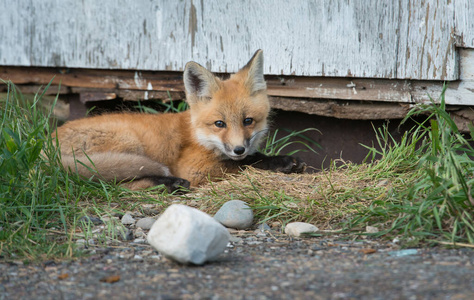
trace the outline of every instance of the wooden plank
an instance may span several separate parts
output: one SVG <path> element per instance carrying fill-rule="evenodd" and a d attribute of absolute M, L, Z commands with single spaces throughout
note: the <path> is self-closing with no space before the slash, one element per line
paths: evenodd
<path fill-rule="evenodd" d="M 267 77 L 268 94 L 273 96 L 311 98 L 357 100 L 399 102 L 412 102 L 412 98 L 410 93 L 411 85 L 407 81 L 392 80 L 358 79 L 307 77 Z"/>
<path fill-rule="evenodd" d="M 472 0 L 454 0 L 455 8 L 455 32 L 458 38 L 456 44 L 459 47 L 474 48 L 474 4 Z"/>
<path fill-rule="evenodd" d="M 183 91 L 182 76 L 182 72 L 155 72 L 145 71 L 147 72 L 120 70 L 116 71 L 112 70 L 74 69 L 40 68 L 16 67 L 4 67 L 0 66 L 0 78 L 11 81 L 17 84 L 47 84 L 52 80 L 54 84 L 60 84 L 64 86 L 75 87 L 109 89 L 127 89 L 169 91 Z"/>
<path fill-rule="evenodd" d="M 174 92 L 152 91 L 146 91 L 124 90 L 118 90 L 118 96 L 124 100 L 134 101 L 141 100 L 160 100 L 166 102 L 177 100 L 181 100 L 185 99 L 185 95 L 184 91 L 182 92 Z"/>
<path fill-rule="evenodd" d="M 68 87 L 64 86 L 51 85 L 45 92 L 44 90 L 45 86 L 46 85 L 19 85 L 15 87 L 20 90 L 22 94 L 36 94 L 40 92 L 42 93 L 44 91 L 46 96 L 47 95 L 51 95 L 64 94 L 70 93 L 71 91 Z M 7 85 L 0 82 L 0 91 L 7 91 Z"/>
<path fill-rule="evenodd" d="M 171 92 L 174 99 L 182 99 L 184 88 L 182 82 L 182 76 L 180 72 L 119 71 L 78 69 L 69 69 L 65 72 L 52 68 L 0 67 L 0 78 L 11 81 L 17 84 L 46 84 L 54 77 L 53 83 L 60 83 L 64 86 L 73 88 L 73 92 L 81 93 L 98 89 L 102 89 L 118 93 L 130 99 L 141 97 L 145 98 L 147 90 L 149 99 L 155 98 L 166 99 L 164 94 L 150 93 L 160 91 Z M 401 81 L 362 79 L 328 78 L 324 78 L 285 76 L 267 76 L 268 94 L 273 96 L 338 99 L 402 102 L 412 102 L 408 83 Z M 120 90 L 128 90 L 131 92 L 117 92 Z"/>
<path fill-rule="evenodd" d="M 111 70 L 68 69 L 12 67 L 0 67 L 0 78 L 12 80 L 15 84 L 38 85 L 46 85 L 54 77 L 54 84 L 61 84 L 62 88 L 70 89 L 74 93 L 96 92 L 115 93 L 120 97 L 128 100 L 159 99 L 168 99 L 168 91 L 173 99 L 182 99 L 184 95 L 181 72 L 163 72 Z M 266 76 L 269 96 L 323 99 L 333 99 L 411 103 L 429 102 L 429 94 L 436 100 L 441 92 L 443 83 L 439 81 L 365 79 L 285 76 Z M 460 80 L 449 83 L 446 95 L 446 103 L 453 105 L 474 105 L 474 49 L 459 49 Z"/>
<path fill-rule="evenodd" d="M 233 72 L 238 70 L 258 48 L 264 49 L 266 58 L 265 74 L 307 76 L 455 80 L 458 73 L 454 48 L 455 35 L 459 35 L 462 47 L 472 47 L 474 42 L 474 11 L 472 1 L 402 0 L 398 1 L 330 0 L 323 1 L 301 0 L 288 5 L 287 0 L 261 0 L 258 5 L 244 1 L 224 0 L 220 1 L 112 0 L 97 1 L 53 0 L 3 1 L 0 13 L 0 54 L 0 65 L 65 67 L 115 69 L 164 70 L 181 71 L 187 61 L 194 60 L 217 72 Z"/>
<path fill-rule="evenodd" d="M 400 119 L 405 117 L 410 108 L 409 104 L 389 103 L 366 103 L 354 101 L 337 101 L 333 100 L 329 101 L 316 100 L 312 99 L 305 100 L 281 97 L 270 97 L 270 100 L 272 108 L 288 111 L 296 111 L 328 117 L 333 117 L 341 119 L 363 120 L 394 119 Z"/>
<path fill-rule="evenodd" d="M 3 1 L 0 13 L 0 54 L 0 65 L 114 69 L 163 70 L 182 71 L 187 61 L 196 61 L 216 72 L 234 72 L 244 65 L 258 47 L 265 50 L 265 74 L 309 76 L 396 78 L 397 48 L 400 6 L 399 1 L 331 0 L 321 1 L 305 0 L 293 1 L 290 6 L 287 0 L 261 0 L 256 4 L 250 1 L 223 0 L 219 1 L 115 0 L 96 1 L 92 0 L 46 0 L 40 1 L 27 0 L 23 1 Z"/>
<path fill-rule="evenodd" d="M 112 100 L 117 98 L 117 95 L 114 93 L 94 92 L 96 93 L 86 92 L 84 93 L 80 93 L 80 102 L 86 104 L 84 103 L 90 102 L 106 100 Z"/>
<path fill-rule="evenodd" d="M 474 105 L 474 49 L 458 49 L 460 58 L 460 80 L 453 82 L 449 82 L 445 95 L 446 103 L 452 105 Z M 430 95 L 433 100 L 438 100 L 444 84 L 440 82 L 413 81 L 411 93 L 414 101 L 419 103 L 424 102 L 430 102 Z"/>
<path fill-rule="evenodd" d="M 437 80 L 454 80 L 458 79 L 458 68 L 455 47 L 456 38 L 454 32 L 454 1 L 402 0 L 400 10 L 400 29 L 398 48 L 397 78 Z"/>

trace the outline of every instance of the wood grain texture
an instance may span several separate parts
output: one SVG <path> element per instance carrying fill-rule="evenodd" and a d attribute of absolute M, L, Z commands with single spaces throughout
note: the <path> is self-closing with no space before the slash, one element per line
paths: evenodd
<path fill-rule="evenodd" d="M 162 72 L 118 70 L 70 69 L 14 67 L 0 67 L 0 78 L 10 80 L 16 84 L 27 86 L 27 90 L 37 89 L 41 85 L 47 85 L 54 76 L 52 83 L 56 86 L 61 84 L 61 93 L 92 93 L 97 97 L 98 93 L 113 93 L 126 100 L 134 100 L 161 99 L 166 101 L 185 98 L 181 72 Z M 285 97 L 305 99 L 333 99 L 403 103 L 425 103 L 431 101 L 430 96 L 436 101 L 443 88 L 443 82 L 439 81 L 342 78 L 307 77 L 289 76 L 266 76 L 268 95 L 276 97 Z M 448 83 L 446 94 L 446 103 L 452 105 L 474 105 L 474 49 L 458 49 L 460 70 L 459 80 Z M 111 97 L 103 97 L 102 101 Z"/>
<path fill-rule="evenodd" d="M 471 0 L 454 0 L 455 8 L 455 31 L 457 38 L 456 45 L 459 47 L 474 48 L 474 2 Z"/>
<path fill-rule="evenodd" d="M 467 15 L 458 22 L 457 34 L 471 40 L 464 44 L 471 44 L 474 20 L 471 0 L 444 1 L 428 0 L 375 1 L 355 0 L 289 1 L 283 0 L 238 1 L 232 0 L 211 1 L 183 0 L 179 1 L 123 0 L 82 0 L 26 0 L 18 1 L 0 0 L 0 37 L 0 65 L 111 69 L 164 70 L 181 71 L 187 61 L 196 61 L 216 72 L 234 72 L 244 65 L 256 49 L 265 49 L 265 74 L 282 75 L 403 79 L 454 80 L 458 78 L 457 59 L 454 49 L 454 34 L 455 16 L 460 10 Z"/>
<path fill-rule="evenodd" d="M 458 79 L 458 72 L 457 57 L 455 49 L 454 18 L 455 14 L 454 9 L 454 3 L 450 1 L 403 0 L 400 9 L 400 39 L 398 45 L 397 78 L 424 79 L 451 80 Z"/>

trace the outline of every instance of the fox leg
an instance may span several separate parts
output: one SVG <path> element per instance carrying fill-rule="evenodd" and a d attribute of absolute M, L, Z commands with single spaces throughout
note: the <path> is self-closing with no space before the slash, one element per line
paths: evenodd
<path fill-rule="evenodd" d="M 279 155 L 280 156 L 268 156 L 258 152 L 248 156 L 243 160 L 241 162 L 242 165 L 250 165 L 256 168 L 280 172 L 288 174 L 291 173 L 302 173 L 305 171 L 307 164 L 300 159 L 296 157 Z"/>
<path fill-rule="evenodd" d="M 144 189 L 160 185 L 164 185 L 170 193 L 176 191 L 185 189 L 189 189 L 191 183 L 185 179 L 180 178 L 176 177 L 166 176 L 151 176 L 149 177 L 145 177 L 134 180 L 127 182 L 123 182 L 121 185 L 131 190 L 137 190 Z"/>
<path fill-rule="evenodd" d="M 145 156 L 141 155 L 125 153 L 104 152 L 106 153 L 93 153 L 86 156 L 82 154 L 78 156 L 63 155 L 61 159 L 64 166 L 69 172 L 75 172 L 84 177 L 91 178 L 94 180 L 101 179 L 108 182 L 121 182 L 122 186 L 134 190 L 149 188 L 154 186 L 163 185 L 171 192 L 183 188 L 189 188 L 189 181 L 181 178 L 171 176 L 169 169 L 164 165 Z"/>

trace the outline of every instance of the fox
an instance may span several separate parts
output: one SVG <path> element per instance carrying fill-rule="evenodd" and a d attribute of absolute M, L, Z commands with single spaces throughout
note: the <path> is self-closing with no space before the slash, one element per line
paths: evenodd
<path fill-rule="evenodd" d="M 245 66 L 225 80 L 220 78 L 196 62 L 188 62 L 185 66 L 183 76 L 185 99 L 189 108 L 184 112 L 151 114 L 128 112 L 104 114 L 70 121 L 57 128 L 53 136 L 57 138 L 60 149 L 61 161 L 65 169 L 91 179 L 118 183 L 132 190 L 140 190 L 162 185 L 171 192 L 178 190 L 186 190 L 203 184 L 209 181 L 222 179 L 226 174 L 237 173 L 247 166 L 284 173 L 303 173 L 307 166 L 301 159 L 291 156 L 266 156 L 258 150 L 269 129 L 270 104 L 267 94 L 267 87 L 264 75 L 262 50 L 258 50 Z"/>

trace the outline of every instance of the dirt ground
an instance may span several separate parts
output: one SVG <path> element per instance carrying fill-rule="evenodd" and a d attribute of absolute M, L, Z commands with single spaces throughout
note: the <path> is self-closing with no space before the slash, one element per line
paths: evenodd
<path fill-rule="evenodd" d="M 347 241 L 343 236 L 299 238 L 268 232 L 264 234 L 250 231 L 233 232 L 233 237 L 225 253 L 216 261 L 200 266 L 181 265 L 165 259 L 145 242 L 128 242 L 110 247 L 90 246 L 86 250 L 89 256 L 73 261 L 49 261 L 26 265 L 20 262 L 0 263 L 0 299 L 474 299 L 474 250 L 469 248 L 449 249 L 440 247 L 420 249 L 401 249 L 397 244 L 370 240 Z"/>

